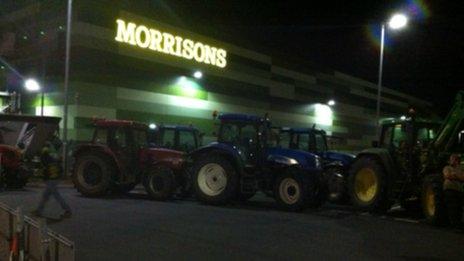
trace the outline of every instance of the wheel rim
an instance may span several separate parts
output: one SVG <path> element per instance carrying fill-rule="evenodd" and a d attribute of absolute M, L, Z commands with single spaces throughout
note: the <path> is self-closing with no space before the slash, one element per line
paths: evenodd
<path fill-rule="evenodd" d="M 81 181 L 87 186 L 92 187 L 96 186 L 101 183 L 101 182 L 103 175 L 103 171 L 100 165 L 94 162 L 89 162 L 85 164 L 84 165 L 81 172 L 82 177 Z"/>
<path fill-rule="evenodd" d="M 297 203 L 300 198 L 301 194 L 301 190 L 299 185 L 297 181 L 291 178 L 286 178 L 281 181 L 281 182 L 279 186 L 279 194 L 282 201 L 286 204 L 291 205 Z"/>
<path fill-rule="evenodd" d="M 373 200 L 377 194 L 378 190 L 378 182 L 377 177 L 372 169 L 368 168 L 364 168 L 356 173 L 354 188 L 357 198 L 361 201 L 365 202 L 369 202 Z"/>
<path fill-rule="evenodd" d="M 429 185 L 426 189 L 425 193 L 424 202 L 426 214 L 430 217 L 435 215 L 436 206 L 435 201 L 435 194 L 433 188 L 430 186 Z"/>
<path fill-rule="evenodd" d="M 209 196 L 217 196 L 225 190 L 227 183 L 227 176 L 225 170 L 219 164 L 213 163 L 208 163 L 202 167 L 199 171 L 197 180 L 200 190 L 204 193 Z"/>

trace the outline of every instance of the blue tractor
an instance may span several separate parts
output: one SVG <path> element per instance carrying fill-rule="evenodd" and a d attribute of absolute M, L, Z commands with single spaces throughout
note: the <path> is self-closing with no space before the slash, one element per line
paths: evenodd
<path fill-rule="evenodd" d="M 349 198 L 346 184 L 350 166 L 355 161 L 355 156 L 350 154 L 332 151 L 329 150 L 327 143 L 327 136 L 324 130 L 314 128 L 297 128 L 283 127 L 279 129 L 279 143 L 281 147 L 297 150 L 301 150 L 316 154 L 322 159 L 323 175 L 323 183 L 325 184 L 328 196 L 328 200 L 333 203 L 347 203 Z"/>
<path fill-rule="evenodd" d="M 273 140 L 270 123 L 267 117 L 239 114 L 221 114 L 218 118 L 220 122 L 217 141 L 193 151 L 190 155 L 193 161 L 192 170 L 192 184 L 198 199 L 202 202 L 215 205 L 224 204 L 232 200 L 246 200 L 250 198 L 260 189 L 267 195 L 273 196 L 281 208 L 290 211 L 298 211 L 308 207 L 319 207 L 324 201 L 326 196 L 320 185 L 321 181 L 322 167 L 320 157 L 313 153 L 279 147 Z"/>

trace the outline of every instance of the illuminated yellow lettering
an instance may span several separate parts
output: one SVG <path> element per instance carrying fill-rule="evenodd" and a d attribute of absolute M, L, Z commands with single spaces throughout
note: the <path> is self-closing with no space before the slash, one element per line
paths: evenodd
<path fill-rule="evenodd" d="M 193 53 L 194 42 L 193 41 L 189 39 L 185 39 L 183 42 L 183 46 L 182 55 L 183 57 L 190 60 L 193 59 L 194 54 Z"/>
<path fill-rule="evenodd" d="M 209 45 L 205 45 L 205 58 L 204 63 L 209 64 L 215 65 L 216 63 L 216 56 L 217 48 L 208 46 Z"/>
<path fill-rule="evenodd" d="M 157 51 L 162 51 L 161 43 L 163 38 L 162 39 L 162 35 L 160 31 L 154 29 L 150 29 L 151 37 L 151 43 L 149 48 L 152 50 Z"/>
<path fill-rule="evenodd" d="M 145 26 L 142 25 L 136 28 L 135 35 L 137 45 L 142 48 L 147 48 L 150 44 L 151 36 L 150 38 L 150 33 L 149 29 Z"/>
<path fill-rule="evenodd" d="M 216 66 L 222 68 L 226 67 L 227 63 L 226 56 L 227 58 L 227 53 L 224 49 L 220 49 L 217 51 L 217 55 Z"/>
<path fill-rule="evenodd" d="M 135 36 L 135 32 L 136 24 L 129 22 L 126 27 L 126 24 L 124 20 L 118 19 L 117 21 L 116 19 L 117 25 L 117 35 L 115 39 L 116 41 L 128 43 L 132 45 L 136 45 Z"/>
<path fill-rule="evenodd" d="M 200 42 L 196 42 L 194 46 L 194 57 L 197 62 L 203 62 L 205 58 L 205 50 L 204 45 Z"/>
<path fill-rule="evenodd" d="M 175 40 L 174 36 L 168 33 L 163 32 L 162 34 L 163 36 L 163 52 L 168 54 L 172 54 L 175 55 L 174 49 L 173 48 L 175 44 Z"/>
<path fill-rule="evenodd" d="M 183 38 L 179 36 L 175 36 L 175 42 L 176 40 L 175 47 L 175 55 L 181 57 L 182 57 L 182 44 Z"/>
<path fill-rule="evenodd" d="M 197 62 L 212 65 L 223 69 L 227 64 L 227 54 L 226 50 L 212 46 L 177 35 L 175 35 L 155 29 L 145 25 L 138 25 L 134 23 L 125 21 L 121 19 L 116 19 L 117 27 L 115 40 L 122 43 L 126 43 L 132 45 L 145 49 L 149 48 L 151 51 L 160 52 L 190 60 L 194 59 Z"/>

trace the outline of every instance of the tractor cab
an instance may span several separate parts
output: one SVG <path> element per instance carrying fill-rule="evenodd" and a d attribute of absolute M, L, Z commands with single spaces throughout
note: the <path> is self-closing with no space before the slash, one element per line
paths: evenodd
<path fill-rule="evenodd" d="M 436 138 L 440 123 L 428 120 L 421 119 L 407 118 L 403 118 L 397 119 L 389 119 L 382 122 L 382 127 L 378 144 L 378 147 L 388 150 L 390 155 L 392 155 L 394 160 L 401 171 L 413 175 L 417 174 L 421 170 L 421 166 L 426 159 L 428 148 L 431 142 Z"/>
<path fill-rule="evenodd" d="M 149 142 L 150 146 L 154 147 L 158 147 L 176 150 L 185 152 L 189 152 L 201 146 L 201 141 L 202 135 L 198 129 L 192 126 L 174 125 L 162 125 L 158 126 L 154 125 L 150 126 L 149 137 Z"/>
<path fill-rule="evenodd" d="M 267 139 L 268 129 L 270 124 L 268 120 L 257 116 L 237 114 L 227 114 L 219 116 L 220 124 L 217 142 L 220 143 L 231 146 L 238 151 L 239 155 L 245 164 L 245 167 L 254 167 L 258 162 L 263 160 L 263 151 L 267 143 Z"/>

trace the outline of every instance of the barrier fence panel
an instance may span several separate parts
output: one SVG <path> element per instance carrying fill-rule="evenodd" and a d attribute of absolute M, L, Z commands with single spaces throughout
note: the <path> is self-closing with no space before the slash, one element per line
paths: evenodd
<path fill-rule="evenodd" d="M 20 208 L 15 210 L 0 202 L 0 248 L 8 248 L 0 252 L 0 260 L 16 260 L 21 261 L 26 260 L 49 261 L 71 261 L 75 260 L 75 252 L 74 243 L 65 237 L 49 230 L 46 225 L 45 219 L 34 220 L 34 219 L 24 216 Z"/>

